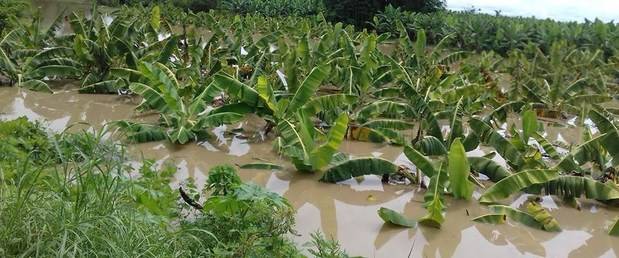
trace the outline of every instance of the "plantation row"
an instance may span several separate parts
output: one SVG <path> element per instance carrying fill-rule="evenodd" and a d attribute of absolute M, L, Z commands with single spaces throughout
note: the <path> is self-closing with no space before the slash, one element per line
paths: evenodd
<path fill-rule="evenodd" d="M 469 201 L 476 187 L 483 193 L 478 201 L 489 205 L 491 214 L 477 218 L 479 222 L 502 223 L 506 217 L 536 228 L 552 231 L 560 229 L 556 221 L 535 200 L 528 203 L 526 211 L 496 204 L 518 192 L 555 195 L 574 205 L 581 196 L 616 206 L 619 193 L 615 169 L 619 162 L 619 135 L 614 110 L 599 105 L 613 100 L 617 91 L 617 57 L 595 48 L 582 48 L 564 41 L 556 41 L 544 49 L 533 42 L 511 50 L 503 57 L 492 52 L 475 53 L 448 48 L 453 36 L 446 36 L 429 47 L 427 31 L 420 29 L 411 34 L 401 23 L 394 35 L 355 30 L 352 26 L 327 22 L 322 15 L 304 18 L 292 17 L 272 18 L 254 15 L 232 17 L 214 12 L 197 14 L 177 13 L 173 19 L 158 8 L 122 8 L 110 14 L 102 14 L 94 8 L 90 19 L 74 12 L 65 21 L 62 15 L 46 30 L 39 30 L 39 20 L 17 24 L 15 29 L 6 33 L 0 42 L 1 74 L 18 87 L 51 92 L 50 80 L 79 80 L 82 93 L 136 94 L 144 99 L 137 109 L 142 112 L 156 111 L 159 115 L 157 123 L 113 122 L 130 142 L 167 140 L 180 145 L 208 138 L 212 127 L 241 122 L 247 114 L 256 114 L 268 122 L 263 134 L 273 140 L 274 151 L 290 160 L 298 171 L 320 173 L 324 182 L 338 182 L 367 174 L 405 178 L 411 183 L 427 186 L 425 199 L 427 215 L 419 219 L 420 224 L 440 228 L 443 221 L 444 195 Z M 386 142 L 403 147 L 403 152 L 416 167 L 413 171 L 380 158 L 350 158 L 338 150 L 343 140 Z M 585 142 L 577 146 L 558 146 L 545 138 L 538 117 L 561 119 L 576 117 L 576 123 L 583 128 Z M 415 222 L 391 210 L 381 209 L 378 214 L 388 222 L 404 226 L 415 226 Z M 484 145 L 495 151 L 483 157 L 467 157 L 466 153 Z M 279 169 L 280 165 L 268 163 L 252 163 L 241 167 Z M 520 119 L 519 126 L 501 127 L 514 112 Z M 492 159 L 497 153 L 508 162 L 504 168 Z M 487 187 L 477 177 L 483 173 L 493 184 Z M 616 223 L 609 233 L 618 235 L 619 227 Z M 592 133 L 593 126 L 599 133 Z"/>

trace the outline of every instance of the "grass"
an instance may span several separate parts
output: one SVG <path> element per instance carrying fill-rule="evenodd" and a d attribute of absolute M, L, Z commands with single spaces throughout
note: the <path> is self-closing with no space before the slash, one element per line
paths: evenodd
<path fill-rule="evenodd" d="M 0 257 L 183 257 L 204 256 L 227 257 L 302 257 L 299 249 L 285 236 L 294 230 L 294 211 L 285 199 L 256 185 L 241 183 L 233 166 L 222 166 L 209 177 L 209 185 L 202 210 L 198 211 L 181 201 L 177 191 L 170 187 L 170 178 L 176 171 L 170 165 L 160 170 L 153 170 L 153 162 L 146 159 L 138 169 L 130 167 L 124 146 L 104 140 L 105 130 L 93 133 L 84 132 L 49 135 L 38 125 L 22 118 L 12 121 L 0 122 L 0 134 L 5 140 L 0 142 L 0 197 L 0 251 Z M 194 216 L 186 216 L 190 210 Z"/>

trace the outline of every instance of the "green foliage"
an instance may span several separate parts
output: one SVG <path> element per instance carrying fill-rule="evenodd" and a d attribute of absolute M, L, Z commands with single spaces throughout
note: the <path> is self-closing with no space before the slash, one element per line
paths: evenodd
<path fill-rule="evenodd" d="M 0 162 L 0 169 L 4 179 L 0 183 L 0 215 L 0 249 L 3 256 L 63 256 L 67 255 L 84 256 L 110 255 L 115 257 L 137 252 L 152 257 L 158 256 L 191 255 L 192 246 L 197 247 L 195 255 L 204 254 L 200 249 L 204 245 L 194 240 L 188 231 L 172 231 L 166 226 L 176 214 L 177 209 L 175 192 L 169 187 L 170 177 L 175 170 L 152 171 L 152 162 L 146 162 L 139 170 L 139 179 L 129 179 L 131 168 L 127 166 L 125 153 L 121 148 L 101 139 L 103 133 L 93 134 L 86 133 L 57 135 L 48 139 L 48 144 L 58 146 L 46 151 L 46 155 L 60 157 L 52 160 L 25 158 L 18 157 L 15 161 L 19 166 L 6 166 L 10 161 L 3 158 Z M 16 141 L 18 136 L 28 133 L 23 131 L 4 136 L 7 141 Z M 24 124 L 25 119 L 2 123 Z"/>
<path fill-rule="evenodd" d="M 397 32 L 396 24 L 400 22 L 412 33 L 421 28 L 425 29 L 431 36 L 431 43 L 435 44 L 446 35 L 453 35 L 452 39 L 448 42 L 450 46 L 470 50 L 480 51 L 489 50 L 502 54 L 506 54 L 515 49 L 524 49 L 530 41 L 545 51 L 549 50 L 554 43 L 564 40 L 568 41 L 570 45 L 602 50 L 604 56 L 609 57 L 616 53 L 617 45 L 615 40 L 619 36 L 617 26 L 611 22 L 605 23 L 599 20 L 587 21 L 583 23 L 571 22 L 560 22 L 547 19 L 543 20 L 534 18 L 520 17 L 475 13 L 475 11 L 446 11 L 429 14 L 422 14 L 415 12 L 409 12 L 399 9 L 387 7 L 385 11 L 377 15 L 373 25 L 380 32 L 390 31 Z M 422 1 L 429 3 L 435 3 L 439 1 Z"/>
<path fill-rule="evenodd" d="M 48 137 L 39 127 L 22 119 L 0 123 L 0 130 L 4 142 L 11 144 L 24 140 L 28 142 L 44 142 L 53 147 L 43 153 L 54 159 L 33 159 L 32 154 L 25 156 L 19 155 L 10 159 L 0 159 L 0 198 L 4 200 L 0 204 L 0 255 L 5 256 L 124 256 L 137 253 L 146 257 L 204 256 L 229 257 L 247 256 L 258 257 L 300 257 L 299 250 L 285 236 L 290 233 L 294 224 L 294 210 L 283 197 L 255 185 L 242 183 L 232 166 L 219 166 L 211 169 L 206 188 L 212 191 L 204 206 L 203 213 L 197 214 L 190 219 L 185 218 L 187 206 L 179 203 L 178 193 L 170 187 L 171 179 L 176 170 L 173 166 L 165 166 L 160 170 L 154 170 L 154 161 L 144 160 L 139 167 L 131 168 L 125 148 L 104 139 L 106 131 L 71 133 L 65 133 Z M 22 141 L 19 145 L 12 146 L 17 153 L 41 151 Z"/>
<path fill-rule="evenodd" d="M 21 117 L 14 120 L 0 122 L 0 136 L 3 140 L 0 143 L 0 159 L 8 163 L 14 162 L 18 160 L 24 160 L 31 155 L 32 160 L 39 162 L 47 162 L 56 160 L 58 157 L 53 153 L 54 147 L 50 142 L 47 134 L 40 123 L 30 123 L 26 117 Z"/>
<path fill-rule="evenodd" d="M 327 238 L 320 232 L 315 232 L 311 234 L 312 241 L 311 242 L 312 248 L 308 250 L 311 255 L 318 258 L 346 258 L 350 257 L 346 253 L 341 247 L 339 243 L 335 240 L 331 238 Z"/>
<path fill-rule="evenodd" d="M 209 172 L 206 187 L 206 189 L 210 191 L 212 195 L 227 195 L 228 193 L 232 192 L 242 183 L 240 178 L 237 174 L 236 170 L 233 166 L 229 165 L 219 165 L 210 169 Z"/>
<path fill-rule="evenodd" d="M 205 231 L 197 235 L 198 238 L 213 245 L 212 254 L 216 256 L 234 257 L 291 256 L 295 257 L 299 255 L 298 251 L 285 235 L 292 232 L 294 224 L 294 210 L 284 198 L 275 193 L 269 192 L 263 188 L 254 184 L 241 183 L 234 167 L 227 165 L 213 167 L 209 172 L 208 184 L 207 189 L 212 192 L 203 204 L 202 215 L 194 221 L 187 221 L 182 224 L 183 228 L 199 228 Z"/>

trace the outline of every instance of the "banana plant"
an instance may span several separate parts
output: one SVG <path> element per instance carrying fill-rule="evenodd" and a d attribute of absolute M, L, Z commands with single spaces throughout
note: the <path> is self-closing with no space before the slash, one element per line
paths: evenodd
<path fill-rule="evenodd" d="M 32 19 L 32 23 L 21 23 L 15 28 L 4 35 L 0 41 L 0 74 L 8 78 L 10 84 L 15 84 L 15 85 L 37 91 L 53 92 L 46 81 L 58 76 L 71 76 L 79 72 L 74 69 L 65 69 L 64 63 L 71 61 L 63 58 L 68 53 L 68 49 L 59 45 L 64 40 L 55 34 L 62 25 L 62 16 L 58 16 L 49 27 L 42 29 L 40 14 L 35 14 Z"/>
<path fill-rule="evenodd" d="M 179 82 L 170 69 L 160 63 L 153 64 L 141 62 L 134 74 L 140 78 L 137 82 L 131 83 L 129 87 L 133 92 L 142 96 L 144 101 L 136 108 L 141 111 L 155 110 L 159 112 L 160 120 L 158 125 L 141 124 L 123 121 L 116 124 L 127 133 L 130 140 L 137 141 L 145 141 L 160 140 L 164 137 L 174 143 L 184 144 L 206 137 L 209 129 L 225 124 L 230 124 L 240 121 L 245 115 L 241 113 L 232 111 L 225 106 L 208 110 L 207 105 L 212 98 L 213 92 L 219 90 L 213 85 L 205 86 L 198 95 L 183 97 L 178 91 L 193 85 L 183 85 Z"/>

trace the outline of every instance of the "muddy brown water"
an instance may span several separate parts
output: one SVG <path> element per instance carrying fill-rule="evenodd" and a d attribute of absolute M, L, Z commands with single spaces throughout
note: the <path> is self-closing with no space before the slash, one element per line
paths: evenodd
<path fill-rule="evenodd" d="M 608 236 L 607 231 L 619 214 L 619 209 L 605 206 L 596 202 L 583 202 L 581 211 L 565 206 L 558 200 L 548 197 L 544 197 L 544 204 L 560 223 L 563 231 L 559 233 L 550 233 L 534 229 L 512 222 L 501 225 L 490 225 L 471 222 L 471 218 L 488 213 L 487 209 L 474 200 L 469 202 L 447 199 L 446 219 L 441 230 L 422 227 L 406 229 L 385 225 L 375 212 L 381 207 L 386 207 L 402 212 L 409 218 L 419 218 L 426 212 L 422 205 L 424 190 L 412 186 L 384 185 L 376 175 L 353 179 L 337 184 L 319 183 L 319 174 L 304 174 L 294 171 L 289 162 L 278 156 L 272 151 L 270 142 L 251 143 L 240 137 L 221 134 L 223 128 L 216 128 L 213 133 L 218 136 L 213 141 L 176 146 L 161 142 L 133 145 L 129 148 L 136 158 L 143 157 L 156 160 L 158 165 L 170 161 L 178 167 L 174 185 L 193 177 L 198 188 L 204 185 L 209 168 L 222 163 L 243 164 L 261 159 L 287 166 L 285 171 L 240 170 L 243 180 L 254 182 L 286 197 L 297 211 L 296 215 L 298 236 L 291 236 L 300 246 L 309 241 L 311 233 L 319 230 L 339 240 L 343 248 L 351 254 L 369 257 L 617 257 L 619 253 L 619 238 Z M 112 95 L 79 95 L 69 86 L 52 95 L 13 88 L 0 88 L 0 119 L 10 119 L 25 116 L 32 120 L 41 121 L 53 131 L 59 132 L 69 125 L 83 121 L 97 128 L 110 121 L 121 119 L 150 120 L 154 118 L 137 114 L 133 109 L 139 100 L 128 97 Z M 358 142 L 345 142 L 340 150 L 355 156 L 378 156 L 406 165 L 411 165 L 402 153 L 402 148 L 381 144 Z M 527 199 L 525 194 L 504 203 L 517 207 Z M 557 131 L 569 134 L 568 128 L 553 128 Z M 468 155 L 482 155 L 484 151 L 476 150 Z"/>

